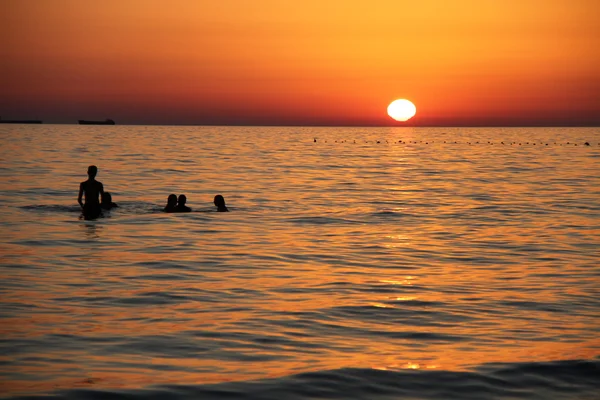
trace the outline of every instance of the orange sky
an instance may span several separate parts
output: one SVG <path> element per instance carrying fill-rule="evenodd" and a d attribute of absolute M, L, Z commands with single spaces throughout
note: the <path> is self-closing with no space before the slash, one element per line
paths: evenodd
<path fill-rule="evenodd" d="M 0 116 L 6 119 L 37 118 L 50 123 L 75 123 L 77 119 L 114 119 L 119 123 L 158 124 L 345 125 L 403 125 L 386 116 L 387 104 L 397 98 L 408 98 L 417 105 L 417 115 L 410 123 L 416 125 L 600 125 L 600 0 L 302 0 L 222 0 L 210 2 L 194 0 L 3 0 L 0 6 Z"/>

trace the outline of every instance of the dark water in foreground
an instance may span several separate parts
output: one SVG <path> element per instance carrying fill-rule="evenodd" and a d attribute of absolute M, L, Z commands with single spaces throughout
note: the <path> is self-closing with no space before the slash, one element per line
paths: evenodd
<path fill-rule="evenodd" d="M 564 361 L 551 363 L 533 363 L 485 366 L 480 371 L 468 372 L 434 371 L 384 371 L 372 369 L 346 369 L 299 374 L 276 379 L 203 385 L 165 385 L 142 390 L 112 390 L 76 389 L 67 391 L 49 398 L 67 399 L 199 399 L 220 398 L 243 399 L 393 399 L 560 399 L 566 398 L 587 399 L 597 399 L 600 388 L 599 378 L 600 366 L 599 361 Z M 47 398 L 32 396 L 24 398 L 38 399 Z"/>
<path fill-rule="evenodd" d="M 19 125 L 0 127 L 0 393 L 5 398 L 34 398 L 52 393 L 53 398 L 191 399 L 200 398 L 283 399 L 600 399 L 600 129 L 435 129 L 162 127 Z M 121 206 L 95 221 L 81 221 L 76 201 L 77 189 L 89 163 L 100 167 L 98 178 Z M 160 211 L 169 193 L 186 193 L 191 214 L 165 214 Z M 211 201 L 216 193 L 224 194 L 231 213 L 215 213 Z"/>

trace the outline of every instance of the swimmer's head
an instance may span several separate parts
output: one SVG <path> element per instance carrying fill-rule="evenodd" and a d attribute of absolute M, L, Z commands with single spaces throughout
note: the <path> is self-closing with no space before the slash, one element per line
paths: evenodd
<path fill-rule="evenodd" d="M 90 165 L 88 168 L 88 169 L 87 173 L 90 178 L 94 178 L 97 175 L 98 169 L 95 165 Z"/>
<path fill-rule="evenodd" d="M 225 201 L 223 196 L 221 195 L 216 195 L 214 198 L 214 205 L 218 207 L 225 207 Z"/>
<path fill-rule="evenodd" d="M 177 203 L 177 196 L 174 194 L 170 194 L 168 197 L 167 206 L 175 206 Z"/>
<path fill-rule="evenodd" d="M 112 197 L 110 193 L 108 192 L 103 192 L 101 196 L 101 202 L 104 203 L 111 203 L 112 201 Z"/>
<path fill-rule="evenodd" d="M 178 205 L 182 206 L 186 204 L 187 199 L 185 195 L 184 194 L 180 194 L 178 200 Z"/>

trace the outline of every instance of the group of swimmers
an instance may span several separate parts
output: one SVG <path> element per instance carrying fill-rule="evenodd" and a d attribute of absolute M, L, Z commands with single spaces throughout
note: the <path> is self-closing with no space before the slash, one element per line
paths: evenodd
<path fill-rule="evenodd" d="M 112 197 L 110 193 L 104 191 L 103 184 L 95 179 L 98 169 L 95 165 L 88 166 L 88 179 L 80 184 L 78 202 L 82 208 L 84 219 L 94 219 L 99 217 L 103 210 L 109 210 L 119 206 L 112 201 Z M 186 196 L 182 193 L 178 198 L 174 193 L 168 196 L 167 204 L 163 211 L 170 213 L 190 212 L 191 208 L 185 205 L 187 200 Z M 222 195 L 215 195 L 214 202 L 218 212 L 227 212 L 229 211 L 225 204 L 225 201 Z M 82 201 L 85 197 L 85 203 Z"/>
<path fill-rule="evenodd" d="M 178 197 L 174 194 L 170 194 L 167 200 L 167 204 L 163 210 L 168 213 L 189 212 L 191 211 L 191 208 L 185 205 L 188 198 L 183 194 Z M 229 211 L 225 204 L 224 196 L 220 195 L 216 195 L 214 198 L 214 204 L 217 208 L 217 212 L 227 212 Z"/>

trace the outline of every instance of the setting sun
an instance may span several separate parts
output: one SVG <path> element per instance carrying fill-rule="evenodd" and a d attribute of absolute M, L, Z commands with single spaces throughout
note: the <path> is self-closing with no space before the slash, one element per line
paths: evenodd
<path fill-rule="evenodd" d="M 388 115 L 392 118 L 397 121 L 406 121 L 413 117 L 416 113 L 416 108 L 414 104 L 410 101 L 405 99 L 398 99 L 389 104 L 387 109 Z"/>

